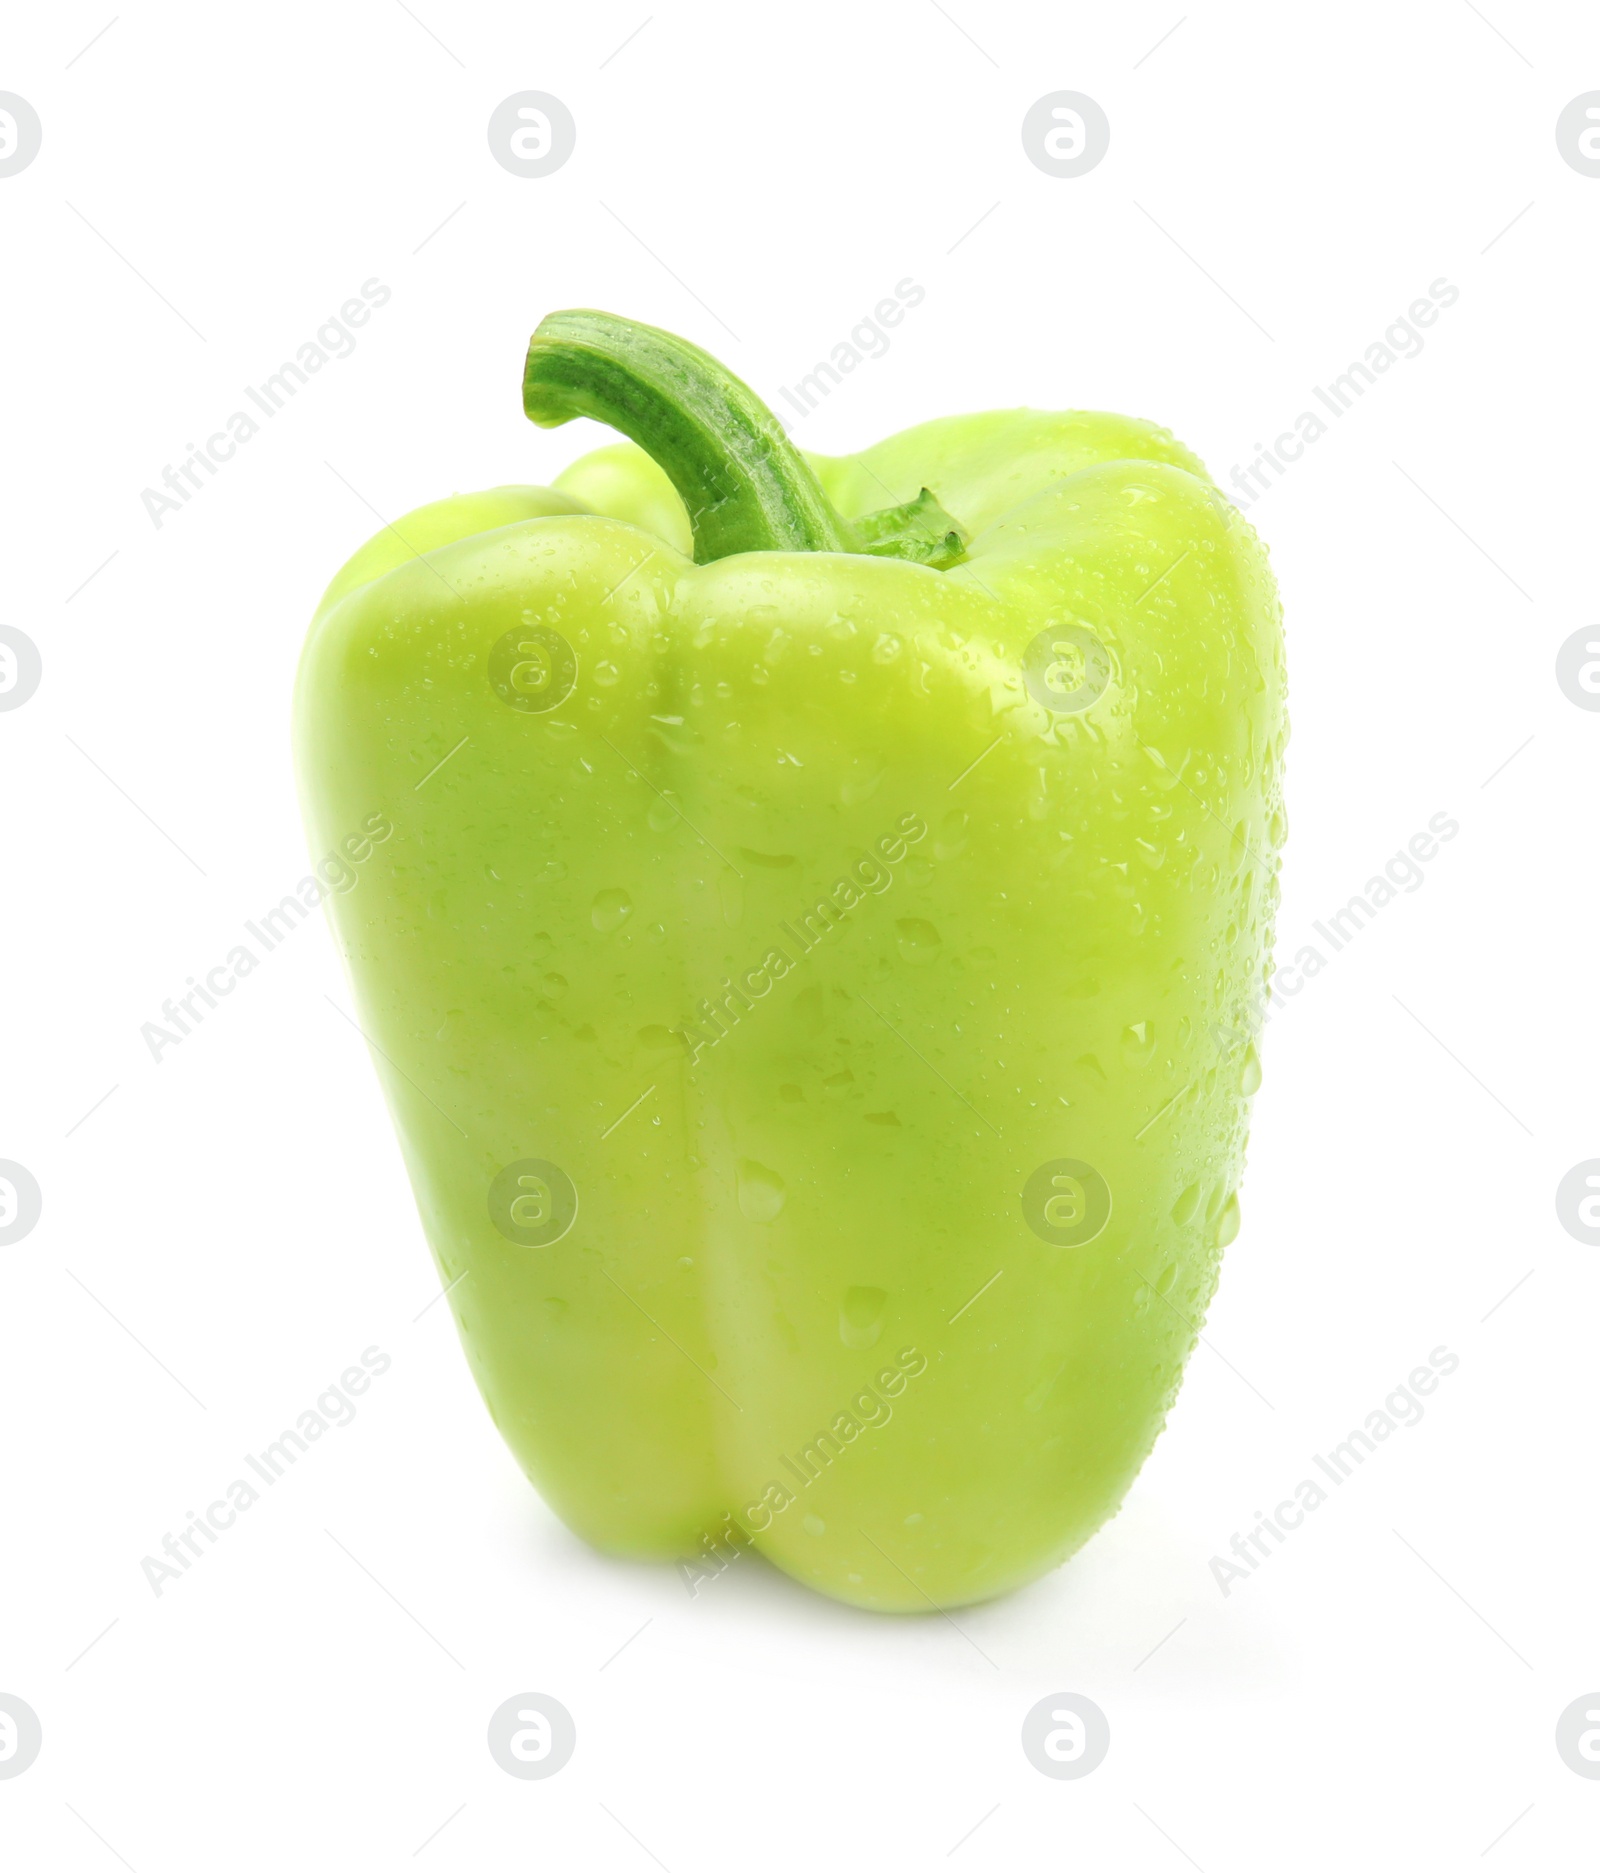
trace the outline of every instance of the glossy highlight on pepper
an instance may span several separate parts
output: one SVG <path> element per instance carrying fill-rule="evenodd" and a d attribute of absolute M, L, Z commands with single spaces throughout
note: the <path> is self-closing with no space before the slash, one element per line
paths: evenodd
<path fill-rule="evenodd" d="M 1248 1025 L 1270 965 L 1286 726 L 1279 601 L 1263 547 L 1192 455 L 1161 428 L 1112 414 L 1018 410 L 941 418 L 848 457 L 804 456 L 753 392 L 686 340 L 585 310 L 545 319 L 527 351 L 524 411 L 542 426 L 590 416 L 630 439 L 585 455 L 548 487 L 505 487 L 435 502 L 386 527 L 335 576 L 310 628 L 296 693 L 296 752 L 313 850 L 377 808 L 394 827 L 354 891 L 328 905 L 449 1303 L 488 1410 L 526 1473 L 571 1528 L 607 1552 L 681 1560 L 736 1535 L 801 1582 L 859 1607 L 923 1613 L 999 1595 L 1059 1565 L 1114 1512 L 1166 1419 L 1233 1234 L 1250 1099 L 1260 1078 Z"/>

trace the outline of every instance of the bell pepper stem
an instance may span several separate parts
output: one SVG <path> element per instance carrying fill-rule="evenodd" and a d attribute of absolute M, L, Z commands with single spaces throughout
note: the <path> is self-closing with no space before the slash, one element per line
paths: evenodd
<path fill-rule="evenodd" d="M 925 486 L 913 501 L 860 517 L 852 525 L 859 551 L 871 555 L 901 558 L 944 571 L 964 558 L 966 542 L 965 532 Z"/>
<path fill-rule="evenodd" d="M 546 316 L 530 340 L 523 382 L 524 412 L 538 425 L 552 428 L 582 415 L 604 422 L 644 448 L 669 476 L 691 519 L 696 562 L 704 564 L 733 554 L 764 550 L 840 552 L 859 550 L 809 466 L 760 398 L 714 359 L 683 339 L 635 321 L 592 310 L 568 310 Z"/>

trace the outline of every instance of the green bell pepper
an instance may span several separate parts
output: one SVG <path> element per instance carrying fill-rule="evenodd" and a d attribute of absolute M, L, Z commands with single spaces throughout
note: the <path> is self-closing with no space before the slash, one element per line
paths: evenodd
<path fill-rule="evenodd" d="M 633 439 L 582 458 L 549 488 L 509 487 L 434 503 L 385 528 L 336 575 L 312 623 L 296 690 L 297 757 L 314 851 L 335 848 L 380 809 L 395 829 L 328 904 L 441 1276 L 488 1410 L 529 1477 L 572 1529 L 610 1553 L 681 1558 L 748 1543 L 798 1580 L 860 1607 L 918 1612 L 998 1595 L 1060 1563 L 1114 1512 L 1165 1420 L 1232 1234 L 1256 1058 L 1237 1016 L 1260 1002 L 1275 906 L 1285 712 L 1279 604 L 1263 548 L 1191 454 L 1160 428 L 1109 414 L 1008 411 L 936 420 L 843 459 L 802 456 L 756 396 L 695 347 L 647 327 L 588 311 L 547 318 L 527 353 L 525 412 L 543 426 L 589 415 Z"/>

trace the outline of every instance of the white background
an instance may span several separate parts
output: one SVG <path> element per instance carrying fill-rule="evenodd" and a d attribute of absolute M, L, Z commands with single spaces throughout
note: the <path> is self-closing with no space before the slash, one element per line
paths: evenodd
<path fill-rule="evenodd" d="M 1596 1154 L 1593 796 L 1599 722 L 1556 687 L 1556 648 L 1594 618 L 1596 224 L 1600 189 L 1557 155 L 1557 112 L 1600 81 L 1600 20 L 1576 7 L 1379 0 L 1335 6 L 806 5 L 139 5 L 15 14 L 0 75 L 43 119 L 42 155 L 0 186 L 6 398 L 0 616 L 41 646 L 43 686 L 0 725 L 7 854 L 0 1150 L 39 1178 L 44 1220 L 0 1256 L 1 1687 L 40 1713 L 42 1755 L 0 1790 L 0 1853 L 16 1868 L 701 1866 L 1001 1868 L 1557 1867 L 1593 1850 L 1600 1790 L 1558 1758 L 1556 1716 L 1598 1685 L 1594 1480 L 1596 1256 L 1557 1222 L 1556 1182 Z M 517 396 L 525 336 L 549 309 L 596 304 L 683 331 L 775 398 L 906 276 L 927 298 L 796 433 L 808 447 L 842 451 L 939 412 L 1023 404 L 1118 409 L 1168 423 L 1225 481 L 1440 277 L 1460 299 L 1252 511 L 1282 582 L 1294 722 L 1280 956 L 1443 811 L 1461 834 L 1268 1028 L 1239 1236 L 1174 1418 L 1119 1517 L 1055 1577 L 949 1622 L 849 1612 L 746 1560 L 692 1598 L 673 1569 L 598 1560 L 564 1531 L 521 1479 L 475 1395 L 437 1284 L 328 933 L 313 920 L 157 1066 L 139 1030 L 307 871 L 286 732 L 297 647 L 322 583 L 378 521 L 452 490 L 548 478 L 602 432 L 533 430 Z M 371 1344 L 393 1357 L 353 1424 L 332 1434 L 159 1599 L 139 1564 Z M 394 295 L 338 361 L 158 530 L 139 497 L 372 276 Z M 1427 1408 L 1226 1598 L 1209 1564 L 1439 1345 L 1461 1360 Z M 525 1689 L 559 1697 L 577 1721 L 577 1754 L 552 1780 L 511 1780 L 484 1747 L 489 1712 Z M 1042 175 L 1018 135 L 1028 105 L 1064 87 L 1098 99 L 1113 126 L 1108 158 L 1080 180 Z M 568 103 L 577 154 L 551 178 L 518 180 L 489 157 L 490 110 L 529 87 Z M 1045 1779 L 1018 1744 L 1028 1708 L 1067 1689 L 1104 1708 L 1112 1750 L 1086 1780 Z"/>

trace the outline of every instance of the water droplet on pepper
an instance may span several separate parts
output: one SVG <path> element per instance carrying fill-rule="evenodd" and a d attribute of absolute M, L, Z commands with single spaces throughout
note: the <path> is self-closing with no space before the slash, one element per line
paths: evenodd
<path fill-rule="evenodd" d="M 745 1159 L 740 1161 L 737 1174 L 737 1190 L 740 1209 L 749 1220 L 763 1223 L 772 1221 L 782 1210 L 786 1201 L 787 1189 L 783 1178 L 775 1171 L 753 1160 Z"/>

